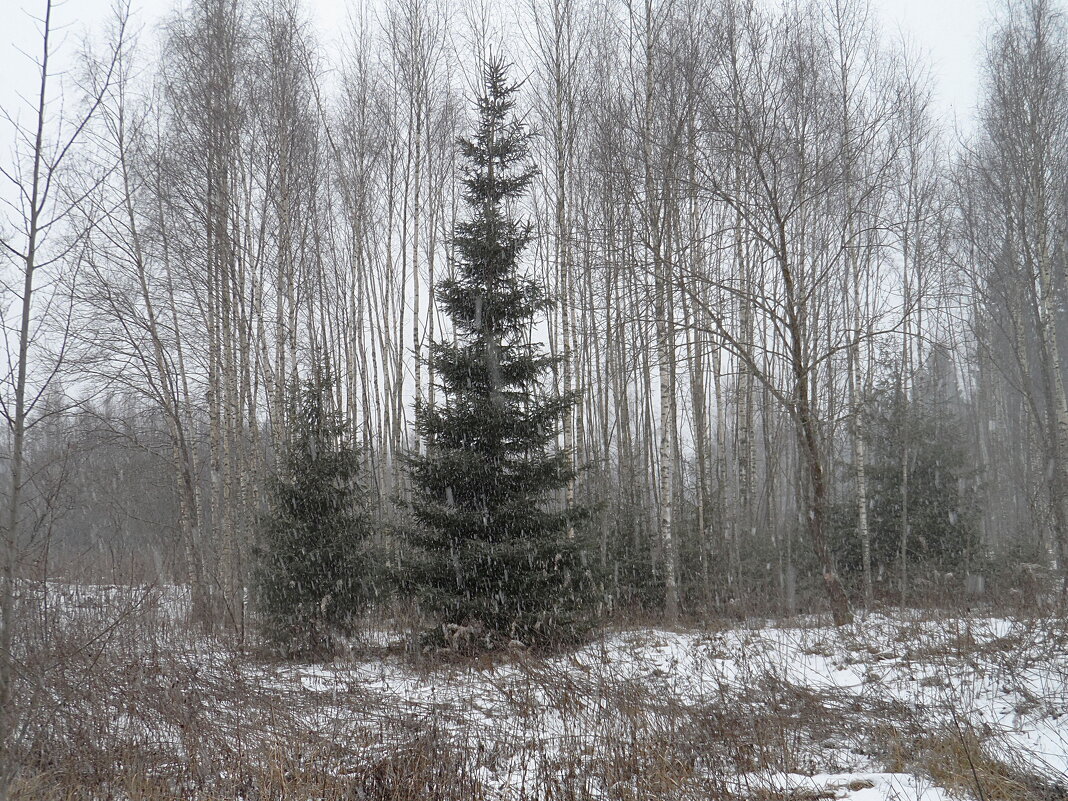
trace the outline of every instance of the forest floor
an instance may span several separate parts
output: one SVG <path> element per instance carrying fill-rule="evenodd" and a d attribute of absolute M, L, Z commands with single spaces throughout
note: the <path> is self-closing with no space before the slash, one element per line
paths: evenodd
<path fill-rule="evenodd" d="M 41 677 L 21 711 L 22 772 L 15 798 L 220 799 L 609 799 L 621 801 L 652 799 L 853 799 L 859 801 L 954 798 L 1015 801 L 1068 799 L 1068 624 L 1063 617 L 948 616 L 929 611 L 866 615 L 838 629 L 814 618 L 671 630 L 651 628 L 613 629 L 572 653 L 543 658 L 520 651 L 477 658 L 446 654 L 413 661 L 401 633 L 376 632 L 354 643 L 349 653 L 326 664 L 284 661 L 230 647 L 167 624 L 174 607 L 157 591 L 110 590 L 122 604 L 98 588 L 95 594 L 67 593 L 51 604 L 70 636 L 28 657 L 27 670 L 40 663 Z M 104 631 L 99 626 L 125 604 L 127 612 Z"/>

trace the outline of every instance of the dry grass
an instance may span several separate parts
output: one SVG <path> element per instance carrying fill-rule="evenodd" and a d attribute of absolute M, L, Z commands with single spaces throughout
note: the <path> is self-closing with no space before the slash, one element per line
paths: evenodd
<path fill-rule="evenodd" d="M 1068 788 L 1051 783 L 1019 766 L 1015 766 L 995 756 L 976 732 L 969 728 L 953 726 L 909 738 L 902 737 L 897 731 L 884 729 L 881 736 L 890 744 L 887 754 L 887 768 L 895 772 L 919 772 L 930 776 L 934 782 L 955 797 L 983 801 L 1061 801 L 1068 798 Z"/>
<path fill-rule="evenodd" d="M 889 770 L 925 773 L 951 792 L 984 801 L 1064 799 L 1065 794 L 995 757 L 971 730 L 929 732 L 908 706 L 875 694 L 803 687 L 788 682 L 783 666 L 757 653 L 736 655 L 745 677 L 731 686 L 711 685 L 699 701 L 675 692 L 666 673 L 628 674 L 604 651 L 600 659 L 548 659 L 522 653 L 461 658 L 451 654 L 403 668 L 417 681 L 448 687 L 478 686 L 492 696 L 493 710 L 476 709 L 485 699 L 444 695 L 425 702 L 368 688 L 344 664 L 319 670 L 326 687 L 305 687 L 299 679 L 300 665 L 273 661 L 186 629 L 157 591 L 123 591 L 101 604 L 71 602 L 26 621 L 20 654 L 18 773 L 10 796 L 21 801 L 292 799 L 335 801 L 476 801 L 498 797 L 503 780 L 514 799 L 637 801 L 725 801 L 829 798 L 850 788 L 778 791 L 759 777 L 850 770 L 833 764 L 836 754 L 874 754 Z M 1037 626 L 997 640 L 962 626 L 945 630 L 942 643 L 916 637 L 928 660 L 972 660 L 980 654 L 1009 680 L 1028 638 L 1042 636 Z M 403 647 L 360 645 L 362 665 L 381 660 L 403 667 Z M 817 637 L 803 647 L 812 653 L 830 657 L 834 645 Z M 723 640 L 712 635 L 701 645 L 720 658 Z M 858 659 L 883 657 L 858 645 Z"/>
<path fill-rule="evenodd" d="M 920 766 L 933 777 L 937 784 L 959 797 L 970 797 L 993 801 L 1039 801 L 1048 797 L 1038 792 L 1033 780 L 1027 781 L 1006 764 L 992 756 L 975 733 L 970 730 L 959 730 L 952 728 L 933 733 L 917 741 L 913 746 L 915 753 L 914 765 Z"/>

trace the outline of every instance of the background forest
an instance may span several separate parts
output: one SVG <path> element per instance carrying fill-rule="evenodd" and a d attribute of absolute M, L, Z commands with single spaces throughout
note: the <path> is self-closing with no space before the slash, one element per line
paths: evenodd
<path fill-rule="evenodd" d="M 342 61 L 327 64 L 300 0 L 194 0 L 178 5 L 159 29 L 139 32 L 120 6 L 109 34 L 86 47 L 75 70 L 55 74 L 48 66 L 58 42 L 42 2 L 42 38 L 25 49 L 41 65 L 41 82 L 22 91 L 30 112 L 7 110 L 3 242 L 4 586 L 8 622 L 15 579 L 181 584 L 192 588 L 203 624 L 245 631 L 248 587 L 271 498 L 300 433 L 300 393 L 313 376 L 336 443 L 351 451 L 368 551 L 358 558 L 376 609 L 405 603 L 390 579 L 402 567 L 413 492 L 408 460 L 428 453 L 416 410 L 442 400 L 433 343 L 454 334 L 436 291 L 456 274 L 455 233 L 463 213 L 459 138 L 473 129 L 482 63 L 506 53 L 536 172 L 512 210 L 533 225 L 518 268 L 553 301 L 526 333 L 555 357 L 544 391 L 577 400 L 561 410 L 556 443 L 575 473 L 551 498 L 557 509 L 582 508 L 602 612 L 693 617 L 831 609 L 844 621 L 851 605 L 1023 595 L 1068 568 L 1068 402 L 1060 350 L 1068 345 L 1068 31 L 1061 8 L 1049 0 L 1003 3 L 989 24 L 975 134 L 961 141 L 938 120 L 929 68 L 878 23 L 875 10 L 859 0 L 767 4 L 729 0 L 536 0 L 507 9 L 404 0 L 355 14 Z"/>

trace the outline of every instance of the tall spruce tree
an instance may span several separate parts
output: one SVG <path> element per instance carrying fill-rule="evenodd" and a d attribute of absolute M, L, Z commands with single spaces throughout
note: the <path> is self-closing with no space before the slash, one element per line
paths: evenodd
<path fill-rule="evenodd" d="M 253 555 L 254 602 L 263 620 L 268 638 L 292 652 L 330 650 L 337 635 L 349 633 L 371 595 L 368 558 L 369 524 L 363 509 L 358 453 L 349 440 L 347 424 L 333 407 L 329 384 L 321 375 L 304 382 L 294 414 L 290 443 L 281 456 L 278 471 L 269 484 L 269 510 L 261 517 Z"/>
<path fill-rule="evenodd" d="M 575 398 L 549 391 L 543 378 L 556 361 L 531 339 L 535 317 L 552 305 L 541 285 L 521 274 L 518 259 L 533 234 L 531 225 L 517 216 L 514 207 L 537 173 L 529 158 L 530 133 L 514 115 L 516 85 L 508 81 L 506 64 L 493 59 L 484 66 L 477 127 L 472 137 L 458 141 L 465 164 L 462 182 L 469 217 L 455 226 L 451 277 L 437 285 L 436 296 L 452 322 L 454 340 L 431 344 L 434 371 L 445 402 L 416 408 L 416 427 L 427 444 L 425 456 L 411 456 L 409 464 L 413 487 L 412 511 L 418 524 L 411 532 L 412 557 L 406 572 L 409 588 L 424 609 L 445 624 L 483 626 L 488 643 L 514 637 L 531 644 L 575 636 L 588 620 L 593 587 L 584 559 L 585 536 L 571 530 L 579 512 L 563 508 L 559 495 L 574 474 L 568 457 L 555 443 L 561 419 Z"/>

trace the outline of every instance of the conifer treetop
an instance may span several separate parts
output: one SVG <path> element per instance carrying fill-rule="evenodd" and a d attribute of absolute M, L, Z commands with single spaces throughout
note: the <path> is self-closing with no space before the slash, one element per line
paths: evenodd
<path fill-rule="evenodd" d="M 531 224 L 515 215 L 510 203 L 523 195 L 538 172 L 530 160 L 530 134 L 514 113 L 519 85 L 507 79 L 508 65 L 497 57 L 485 63 L 481 94 L 477 101 L 479 116 L 474 135 L 457 141 L 464 160 L 463 199 L 471 211 L 469 219 L 456 223 L 453 239 L 455 276 L 439 285 L 439 297 L 460 335 L 486 342 L 510 341 L 525 333 L 534 314 L 549 305 L 542 287 L 517 275 L 514 265 L 533 234 Z"/>

